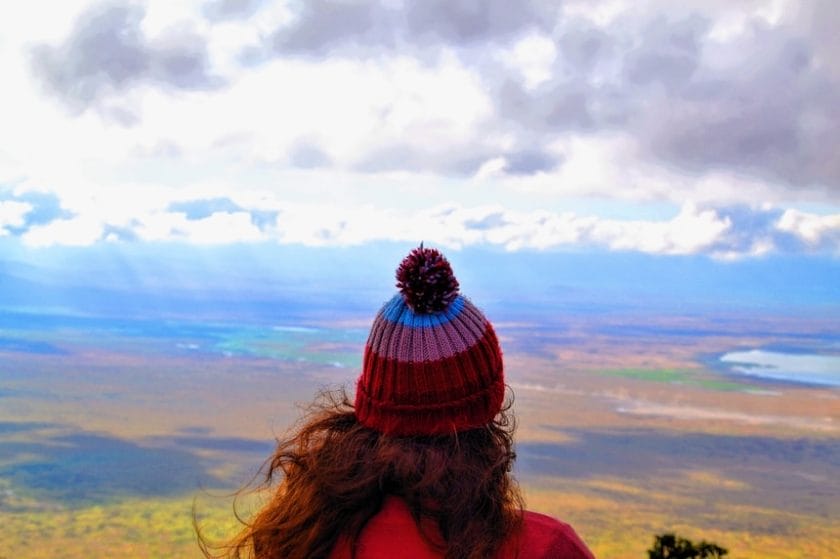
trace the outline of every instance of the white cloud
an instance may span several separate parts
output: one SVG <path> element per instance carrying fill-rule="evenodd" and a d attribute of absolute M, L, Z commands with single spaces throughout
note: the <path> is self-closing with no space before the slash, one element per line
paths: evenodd
<path fill-rule="evenodd" d="M 726 218 L 720 218 L 713 209 L 701 210 L 691 203 L 685 204 L 676 218 L 666 222 L 636 221 L 631 222 L 603 221 L 594 226 L 591 235 L 592 239 L 606 244 L 611 248 L 618 250 L 636 250 L 642 252 L 660 254 L 690 254 L 700 252 L 720 241 L 723 235 L 731 226 L 731 222 Z"/>
<path fill-rule="evenodd" d="M 121 191 L 99 188 L 61 201 L 62 209 L 74 216 L 22 229 L 21 238 L 30 247 L 61 245 L 85 246 L 103 241 L 144 242 L 181 242 L 217 245 L 268 241 L 316 246 L 349 246 L 381 241 L 431 242 L 451 248 L 479 245 L 494 245 L 513 251 L 526 249 L 539 250 L 580 247 L 668 255 L 705 254 L 725 260 L 762 256 L 777 250 L 797 250 L 790 238 L 798 239 L 815 250 L 837 249 L 840 232 L 840 215 L 821 216 L 791 209 L 784 212 L 768 204 L 756 207 L 741 205 L 719 207 L 697 202 L 686 202 L 669 216 L 664 210 L 645 220 L 624 216 L 604 217 L 590 211 L 531 209 L 500 204 L 474 204 L 459 202 L 398 206 L 387 199 L 378 202 L 329 197 L 328 191 L 320 195 L 322 202 L 287 196 L 285 192 L 266 189 L 245 189 L 231 193 L 221 184 L 210 183 L 182 188 L 135 184 Z M 0 203 L 6 224 L 22 227 L 24 213 L 38 209 L 27 202 L 9 201 Z M 481 189 L 481 183 L 470 188 Z"/>
<path fill-rule="evenodd" d="M 502 53 L 502 61 L 512 69 L 519 72 L 525 80 L 526 88 L 532 89 L 550 79 L 552 75 L 552 67 L 557 55 L 557 49 L 553 41 L 544 35 L 536 34 L 530 34 L 517 41 L 510 49 Z"/>
<path fill-rule="evenodd" d="M 832 236 L 835 240 L 835 250 L 840 249 L 840 214 L 820 215 L 804 212 L 794 209 L 788 209 L 780 217 L 776 225 L 778 230 L 793 234 L 811 246 L 817 246 Z"/>
<path fill-rule="evenodd" d="M 257 226 L 252 222 L 250 213 L 245 212 L 216 212 L 205 218 L 182 221 L 177 229 L 172 230 L 183 236 L 185 240 L 197 244 L 223 244 L 260 241 L 266 238 Z"/>
<path fill-rule="evenodd" d="M 31 204 L 23 202 L 7 200 L 9 201 L 0 201 L 0 236 L 4 236 L 9 234 L 8 227 L 21 227 L 25 222 L 25 217 L 33 208 Z"/>
<path fill-rule="evenodd" d="M 89 246 L 101 240 L 104 230 L 103 223 L 94 218 L 87 216 L 78 216 L 68 219 L 58 219 L 44 225 L 33 226 L 22 235 L 23 242 L 30 247 L 37 248 L 57 245 L 66 246 Z"/>

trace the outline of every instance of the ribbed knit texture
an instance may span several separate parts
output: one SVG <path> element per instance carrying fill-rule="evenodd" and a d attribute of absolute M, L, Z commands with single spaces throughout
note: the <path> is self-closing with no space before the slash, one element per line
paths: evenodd
<path fill-rule="evenodd" d="M 384 305 L 375 318 L 365 349 L 362 374 L 358 380 L 355 405 L 357 418 L 364 425 L 390 435 L 400 436 L 445 434 L 486 425 L 500 411 L 504 395 L 503 361 L 500 347 L 492 325 L 468 299 L 459 294 L 444 311 L 425 314 L 415 313 L 399 294 Z"/>

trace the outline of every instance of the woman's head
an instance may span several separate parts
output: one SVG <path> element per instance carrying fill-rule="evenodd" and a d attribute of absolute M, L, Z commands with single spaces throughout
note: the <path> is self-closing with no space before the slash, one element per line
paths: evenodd
<path fill-rule="evenodd" d="M 386 435 L 359 423 L 351 401 L 343 391 L 322 393 L 292 434 L 280 443 L 267 465 L 264 488 L 271 493 L 270 501 L 247 525 L 230 549 L 233 557 L 252 556 L 261 559 L 327 557 L 339 538 L 346 538 L 353 545 L 368 520 L 376 514 L 387 496 L 395 496 L 404 500 L 419 526 L 434 526 L 434 532 L 422 534 L 449 558 L 467 559 L 492 556 L 521 521 L 522 500 L 518 488 L 510 473 L 515 457 L 512 447 L 513 420 L 505 408 L 491 421 L 481 427 L 439 435 L 417 436 Z"/>
<path fill-rule="evenodd" d="M 280 443 L 267 464 L 264 488 L 271 492 L 270 502 L 250 521 L 230 549 L 235 558 L 252 553 L 258 559 L 327 557 L 340 537 L 354 543 L 369 519 L 377 513 L 387 495 L 404 499 L 421 531 L 433 525 L 435 534 L 425 533 L 431 543 L 439 546 L 447 558 L 465 559 L 492 556 L 521 521 L 522 500 L 510 473 L 515 456 L 512 449 L 513 421 L 503 403 L 505 390 L 501 349 L 491 324 L 469 300 L 458 294 L 459 286 L 446 259 L 437 251 L 420 245 L 403 260 L 397 271 L 397 286 L 401 291 L 378 312 L 365 347 L 362 372 L 357 381 L 354 405 L 344 392 L 323 392 L 294 432 Z"/>

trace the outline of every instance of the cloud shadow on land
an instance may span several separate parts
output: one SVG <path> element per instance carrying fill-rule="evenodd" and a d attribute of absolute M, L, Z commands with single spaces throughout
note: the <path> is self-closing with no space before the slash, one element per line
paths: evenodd
<path fill-rule="evenodd" d="M 562 430 L 575 440 L 568 443 L 522 442 L 517 444 L 517 475 L 524 480 L 554 478 L 560 481 L 582 482 L 599 478 L 616 478 L 647 489 L 651 492 L 671 491 L 674 485 L 672 481 L 693 472 L 710 472 L 721 478 L 742 483 L 743 490 L 733 490 L 722 485 L 705 485 L 688 482 L 679 489 L 720 504 L 747 504 L 781 510 L 825 515 L 840 514 L 840 450 L 840 443 L 830 439 L 782 439 L 760 436 L 742 436 L 668 432 L 649 429 L 614 429 L 610 430 Z"/>
<path fill-rule="evenodd" d="M 0 479 L 9 481 L 13 491 L 40 501 L 54 502 L 73 507 L 106 502 L 116 498 L 133 497 L 164 497 L 193 492 L 205 487 L 229 487 L 232 480 L 222 479 L 212 473 L 211 468 L 228 459 L 230 453 L 259 453 L 261 458 L 266 456 L 271 444 L 245 439 L 206 437 L 181 437 L 155 439 L 150 446 L 104 434 L 70 430 L 67 426 L 33 423 L 0 423 L 0 455 L 5 458 L 0 466 Z M 199 456 L 195 451 L 209 449 L 227 453 L 224 458 Z"/>
<path fill-rule="evenodd" d="M 5 435 L 19 433 L 23 433 L 30 431 L 55 427 L 55 424 L 42 422 L 0 422 L 0 436 Z M 1 441 L 0 444 L 4 444 Z"/>

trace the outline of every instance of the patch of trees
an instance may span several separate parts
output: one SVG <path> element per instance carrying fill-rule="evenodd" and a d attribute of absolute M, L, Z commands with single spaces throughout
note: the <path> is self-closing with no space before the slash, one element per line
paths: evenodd
<path fill-rule="evenodd" d="M 728 554 L 728 550 L 715 544 L 704 541 L 695 544 L 690 540 L 669 533 L 654 536 L 654 545 L 648 552 L 648 559 L 719 559 Z"/>

